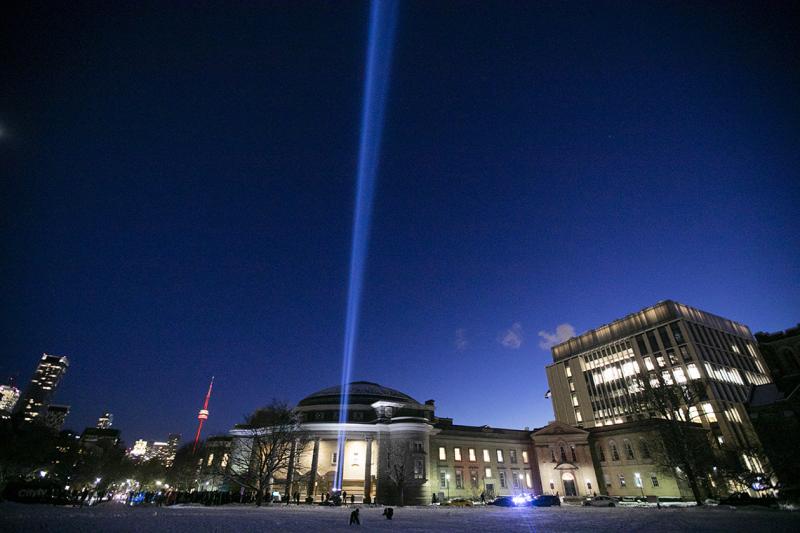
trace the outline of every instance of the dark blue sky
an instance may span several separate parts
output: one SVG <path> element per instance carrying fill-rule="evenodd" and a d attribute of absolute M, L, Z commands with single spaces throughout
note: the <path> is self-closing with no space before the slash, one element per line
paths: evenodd
<path fill-rule="evenodd" d="M 748 324 L 754 331 L 783 329 L 800 321 L 800 127 L 798 9 L 782 2 L 733 5 L 529 2 L 494 4 L 409 2 L 401 6 L 353 378 L 380 382 L 437 404 L 437 412 L 463 423 L 516 427 L 542 425 L 552 418 L 543 368 L 550 358 L 539 333 L 568 323 L 579 333 L 669 297 Z M 164 438 L 174 430 L 190 438 L 210 375 L 217 377 L 208 429 L 221 432 L 273 397 L 290 401 L 339 382 L 368 12 L 366 4 L 284 2 L 254 5 L 176 4 L 175 8 L 95 4 L 6 6 L 2 31 L 3 67 L 0 82 L 1 290 L 0 374 L 27 382 L 42 351 L 70 356 L 71 366 L 56 399 L 73 407 L 67 425 L 79 430 L 109 409 L 127 441 Z"/>

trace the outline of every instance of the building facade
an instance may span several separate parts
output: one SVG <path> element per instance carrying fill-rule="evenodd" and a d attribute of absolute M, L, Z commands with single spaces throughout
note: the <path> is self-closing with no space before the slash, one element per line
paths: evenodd
<path fill-rule="evenodd" d="M 578 427 L 591 428 L 624 424 L 637 420 L 639 414 L 636 399 L 642 379 L 655 372 L 667 384 L 680 383 L 698 380 L 704 387 L 707 399 L 699 405 L 686 406 L 679 415 L 686 420 L 700 423 L 711 432 L 712 437 L 720 446 L 726 443 L 745 450 L 758 444 L 747 415 L 745 404 L 753 386 L 771 383 L 771 378 L 753 336 L 747 326 L 673 301 L 665 301 L 568 340 L 552 348 L 553 363 L 546 368 L 556 420 Z"/>
<path fill-rule="evenodd" d="M 20 392 L 18 388 L 11 384 L 5 385 L 0 385 L 0 418 L 8 418 L 13 413 L 20 396 Z"/>
<path fill-rule="evenodd" d="M 17 404 L 16 411 L 26 423 L 37 420 L 44 415 L 52 397 L 69 365 L 67 357 L 51 355 L 45 353 L 40 360 L 33 377 L 25 392 Z"/>
<path fill-rule="evenodd" d="M 46 407 L 43 418 L 43 422 L 45 426 L 55 431 L 59 431 L 61 430 L 70 411 L 70 406 L 66 405 L 59 405 L 51 404 Z"/>

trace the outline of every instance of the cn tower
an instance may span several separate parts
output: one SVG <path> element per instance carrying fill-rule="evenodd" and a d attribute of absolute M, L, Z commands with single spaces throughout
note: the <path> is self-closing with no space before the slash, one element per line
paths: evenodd
<path fill-rule="evenodd" d="M 204 423 L 208 418 L 209 415 L 208 406 L 212 390 L 214 379 L 213 375 L 205 398 L 203 408 L 199 411 L 198 416 L 199 423 L 196 434 L 192 451 L 192 454 L 194 454 L 200 438 L 202 428 Z"/>

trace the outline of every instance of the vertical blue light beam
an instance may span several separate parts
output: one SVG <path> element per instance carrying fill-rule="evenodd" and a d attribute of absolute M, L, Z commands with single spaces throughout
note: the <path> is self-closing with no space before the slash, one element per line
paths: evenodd
<path fill-rule="evenodd" d="M 370 10 L 369 29 L 359 147 L 356 192 L 345 330 L 341 385 L 341 399 L 339 417 L 339 424 L 346 423 L 349 398 L 349 384 L 351 377 L 361 298 L 375 182 L 378 165 L 386 97 L 388 88 L 398 4 L 398 0 L 372 0 Z M 338 433 L 337 464 L 333 490 L 341 490 L 343 477 L 345 430 L 341 425 Z"/>

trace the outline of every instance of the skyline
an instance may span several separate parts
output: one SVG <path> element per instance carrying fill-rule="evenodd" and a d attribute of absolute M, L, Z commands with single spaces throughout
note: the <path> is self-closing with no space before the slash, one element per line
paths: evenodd
<path fill-rule="evenodd" d="M 797 85 L 800 69 L 792 54 L 797 6 L 746 4 L 733 6 L 511 5 L 500 8 L 407 2 L 400 5 L 352 377 L 393 387 L 423 402 L 432 397 L 441 416 L 499 427 L 540 427 L 553 418 L 543 366 L 552 360 L 543 344 L 590 329 L 670 298 L 767 332 L 790 328 L 800 320 L 800 224 L 796 212 L 800 194 Z M 136 439 L 161 440 L 174 431 L 191 438 L 210 378 L 216 376 L 205 435 L 223 432 L 274 397 L 294 403 L 309 393 L 340 383 L 368 15 L 367 4 L 198 7 L 190 16 L 178 7 L 128 8 L 78 3 L 72 6 L 15 5 L 2 25 L 8 60 L 0 98 L 2 300 L 0 380 L 14 374 L 22 391 L 43 352 L 69 356 L 70 367 L 53 401 L 73 406 L 65 426 L 80 430 L 109 410 L 129 446 Z"/>

